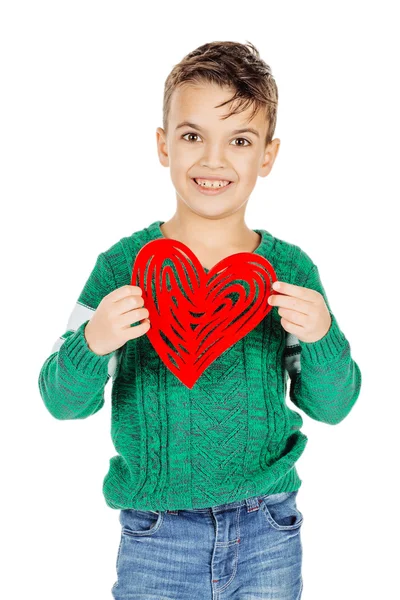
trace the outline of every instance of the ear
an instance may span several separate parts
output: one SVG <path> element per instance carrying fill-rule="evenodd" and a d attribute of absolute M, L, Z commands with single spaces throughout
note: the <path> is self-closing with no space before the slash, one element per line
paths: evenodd
<path fill-rule="evenodd" d="M 275 137 L 268 145 L 265 150 L 264 155 L 264 159 L 260 167 L 259 175 L 263 177 L 267 176 L 270 172 L 272 168 L 279 151 L 280 143 L 280 139 Z"/>
<path fill-rule="evenodd" d="M 169 165 L 168 151 L 167 138 L 166 134 L 163 128 L 158 127 L 156 131 L 157 150 L 160 162 L 163 166 L 168 167 Z"/>

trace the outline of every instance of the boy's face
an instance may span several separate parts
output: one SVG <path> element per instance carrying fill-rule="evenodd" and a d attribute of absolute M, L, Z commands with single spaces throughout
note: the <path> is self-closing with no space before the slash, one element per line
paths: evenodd
<path fill-rule="evenodd" d="M 279 149 L 280 140 L 276 138 L 265 148 L 265 141 L 268 123 L 262 110 L 249 122 L 253 107 L 247 109 L 226 119 L 221 119 L 232 107 L 228 104 L 219 108 L 213 108 L 233 96 L 233 90 L 211 84 L 197 85 L 185 85 L 175 90 L 172 95 L 168 125 L 168 137 L 162 128 L 157 128 L 157 142 L 159 158 L 162 165 L 170 167 L 171 178 L 177 194 L 177 201 L 182 201 L 194 212 L 205 217 L 223 217 L 233 213 L 245 206 L 256 183 L 258 176 L 265 177 L 271 170 Z M 192 178 L 207 178 L 207 176 L 234 182 L 223 193 L 216 195 L 207 195 L 198 190 Z M 232 133 L 237 129 L 249 128 L 254 129 L 258 134 L 250 132 Z M 178 127 L 184 121 L 196 124 L 198 128 L 187 126 Z"/>

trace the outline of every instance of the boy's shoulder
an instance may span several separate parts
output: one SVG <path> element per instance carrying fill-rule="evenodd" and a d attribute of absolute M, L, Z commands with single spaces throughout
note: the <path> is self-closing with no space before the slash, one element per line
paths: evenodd
<path fill-rule="evenodd" d="M 133 252 L 137 252 L 150 238 L 148 231 L 150 227 L 144 227 L 144 228 L 137 230 L 130 234 L 122 237 L 117 241 L 103 251 L 102 254 L 112 263 L 122 259 L 121 253 L 126 253 L 127 249 Z"/>
<path fill-rule="evenodd" d="M 283 263 L 285 267 L 285 270 L 289 272 L 291 280 L 305 279 L 309 273 L 315 266 L 315 264 L 310 255 L 299 245 L 279 237 L 273 235 L 268 232 L 273 239 L 273 256 L 278 263 L 276 264 Z"/>
<path fill-rule="evenodd" d="M 101 258 L 101 263 L 108 272 L 111 273 L 117 287 L 130 283 L 131 271 L 137 254 L 142 246 L 154 237 L 151 233 L 150 229 L 153 225 L 139 229 L 128 235 L 124 236 L 104 249 L 100 254 Z"/>

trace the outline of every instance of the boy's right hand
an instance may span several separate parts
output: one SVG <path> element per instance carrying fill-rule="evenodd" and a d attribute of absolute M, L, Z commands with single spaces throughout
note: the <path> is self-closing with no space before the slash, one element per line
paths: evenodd
<path fill-rule="evenodd" d="M 92 351 L 99 355 L 105 355 L 123 346 L 127 341 L 144 335 L 150 329 L 149 312 L 144 306 L 141 288 L 137 286 L 125 285 L 104 296 L 92 317 L 86 326 L 84 332 L 87 344 Z M 140 324 L 134 327 L 129 326 L 139 320 Z"/>

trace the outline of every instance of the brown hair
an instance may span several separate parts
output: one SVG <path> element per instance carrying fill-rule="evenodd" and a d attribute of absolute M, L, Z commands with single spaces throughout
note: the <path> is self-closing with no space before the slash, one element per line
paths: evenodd
<path fill-rule="evenodd" d="M 172 94 L 177 87 L 186 83 L 194 84 L 201 83 L 216 83 L 222 86 L 233 87 L 236 91 L 232 98 L 216 106 L 217 108 L 238 99 L 238 104 L 236 108 L 222 118 L 224 119 L 253 105 L 254 109 L 251 118 L 255 116 L 260 109 L 265 110 L 268 126 L 265 147 L 272 141 L 276 125 L 277 114 L 278 92 L 276 83 L 270 68 L 260 57 L 259 51 L 248 41 L 246 45 L 236 42 L 227 41 L 223 42 L 216 41 L 202 45 L 185 56 L 180 63 L 175 65 L 165 81 L 164 90 L 163 113 L 163 128 L 167 134 L 168 118 Z"/>

